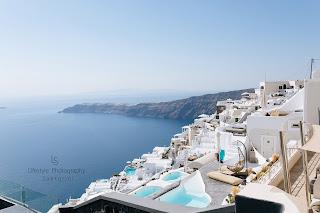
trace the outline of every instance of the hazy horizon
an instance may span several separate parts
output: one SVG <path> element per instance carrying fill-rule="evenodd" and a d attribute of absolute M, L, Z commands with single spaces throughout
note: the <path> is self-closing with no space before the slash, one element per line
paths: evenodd
<path fill-rule="evenodd" d="M 113 90 L 111 91 L 88 92 L 66 95 L 53 95 L 17 97 L 8 97 L 0 99 L 0 107 L 9 107 L 16 106 L 22 104 L 31 104 L 32 106 L 41 105 L 46 102 L 57 104 L 65 103 L 64 107 L 67 107 L 71 105 L 85 103 L 110 103 L 129 104 L 133 104 L 151 102 L 155 102 L 172 101 L 187 98 L 194 96 L 199 96 L 207 94 L 212 94 L 220 92 L 227 92 L 225 91 L 193 91 L 171 90 Z"/>
<path fill-rule="evenodd" d="M 122 90 L 135 91 L 182 91 L 199 94 L 203 91 L 223 91 L 256 87 L 260 81 L 266 80 L 302 79 L 308 76 L 310 59 L 320 56 L 318 48 L 320 44 L 317 25 L 320 17 L 318 10 L 320 3 L 316 1 L 299 2 L 285 1 L 280 2 L 275 0 L 266 2 L 248 1 L 244 2 L 224 1 L 149 1 L 145 0 L 133 1 L 39 1 L 5 0 L 0 2 L 0 22 L 1 26 L 0 41 L 0 98 L 12 98 L 54 96 L 69 96 L 87 93 L 99 93 Z"/>

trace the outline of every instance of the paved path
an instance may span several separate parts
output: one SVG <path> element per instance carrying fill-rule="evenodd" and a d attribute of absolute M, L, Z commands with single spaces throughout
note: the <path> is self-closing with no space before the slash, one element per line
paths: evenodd
<path fill-rule="evenodd" d="M 228 184 L 218 181 L 212 179 L 207 176 L 207 173 L 218 170 L 219 166 L 218 162 L 214 161 L 216 162 L 210 163 L 208 164 L 199 169 L 201 173 L 206 189 L 206 193 L 207 193 L 211 196 L 212 200 L 210 206 L 214 208 L 218 208 L 221 207 L 222 202 L 225 197 L 230 193 L 232 186 Z"/>

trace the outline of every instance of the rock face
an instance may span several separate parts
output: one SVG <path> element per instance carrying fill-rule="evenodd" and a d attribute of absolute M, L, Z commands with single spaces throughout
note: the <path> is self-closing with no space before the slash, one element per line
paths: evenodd
<path fill-rule="evenodd" d="M 118 104 L 107 103 L 103 104 L 99 103 L 89 104 L 78 104 L 67 108 L 61 111 L 63 113 L 96 113 L 119 114 L 129 116 L 151 118 L 178 119 L 192 119 L 196 118 L 199 114 L 213 114 L 216 110 L 216 105 L 217 101 L 224 100 L 229 98 L 234 99 L 239 99 L 242 93 L 247 92 L 254 92 L 254 89 L 246 89 L 240 90 L 226 92 L 222 92 L 214 94 L 209 94 L 200 96 L 196 96 L 184 99 L 166 102 L 152 103 L 142 103 L 134 105 Z"/>

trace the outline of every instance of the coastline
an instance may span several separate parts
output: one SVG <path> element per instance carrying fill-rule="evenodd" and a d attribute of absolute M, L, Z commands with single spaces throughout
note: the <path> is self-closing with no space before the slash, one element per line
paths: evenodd
<path fill-rule="evenodd" d="M 250 88 L 250 89 L 235 90 L 226 92 L 221 92 L 213 94 L 207 94 L 199 96 L 195 96 L 183 99 L 165 102 L 151 103 L 127 104 L 101 103 L 91 103 L 77 104 L 59 111 L 59 113 L 89 113 L 112 114 L 118 114 L 132 117 L 151 118 L 169 119 L 178 120 L 191 120 L 195 119 L 198 115 L 205 114 L 213 114 L 216 110 L 216 105 L 218 101 L 224 100 L 229 98 L 232 99 L 239 99 L 243 93 L 248 92 L 253 92 L 254 90 Z"/>

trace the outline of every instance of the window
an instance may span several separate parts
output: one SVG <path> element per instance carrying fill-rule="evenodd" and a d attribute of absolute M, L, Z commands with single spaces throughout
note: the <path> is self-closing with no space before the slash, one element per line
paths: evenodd
<path fill-rule="evenodd" d="M 300 121 L 298 120 L 289 120 L 288 123 L 288 129 L 292 131 L 295 131 L 300 128 Z"/>
<path fill-rule="evenodd" d="M 292 128 L 299 128 L 300 125 L 295 123 L 293 123 L 292 126 Z"/>

